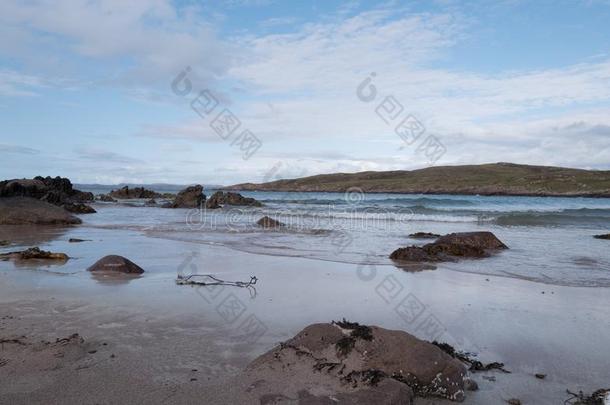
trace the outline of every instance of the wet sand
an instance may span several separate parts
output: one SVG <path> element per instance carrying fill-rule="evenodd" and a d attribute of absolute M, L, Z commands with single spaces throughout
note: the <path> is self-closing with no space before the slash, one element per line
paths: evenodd
<path fill-rule="evenodd" d="M 608 386 L 610 325 L 608 289 L 556 286 L 508 278 L 455 272 L 444 269 L 409 274 L 391 266 L 361 266 L 306 259 L 240 253 L 224 247 L 150 238 L 137 231 L 73 228 L 16 234 L 14 230 L 0 237 L 21 243 L 2 248 L 2 252 L 38 244 L 42 249 L 68 253 L 73 258 L 62 266 L 0 263 L 0 339 L 23 336 L 31 342 L 52 341 L 77 333 L 85 340 L 64 363 L 37 364 L 16 374 L 11 371 L 18 356 L 37 356 L 36 351 L 26 352 L 16 344 L 2 344 L 0 358 L 10 360 L 0 367 L 0 403 L 172 403 L 258 403 L 234 377 L 253 359 L 294 334 L 310 323 L 346 319 L 409 332 L 421 338 L 444 340 L 463 350 L 477 353 L 481 362 L 502 361 L 511 374 L 492 372 L 474 374 L 480 391 L 468 393 L 465 404 L 500 404 L 511 398 L 520 398 L 523 403 L 560 404 L 568 397 L 565 390 L 590 392 Z M 126 280 L 94 278 L 83 270 L 102 256 L 111 253 L 125 255 L 147 271 L 141 278 Z M 175 285 L 177 268 L 192 269 L 193 264 L 200 273 L 211 273 L 228 280 L 248 280 L 252 274 L 259 278 L 255 297 L 248 290 L 228 287 L 213 289 Z M 255 334 L 245 321 L 249 318 L 261 321 Z M 237 303 L 238 314 L 225 311 L 227 302 Z M 87 242 L 69 243 L 68 238 L 91 239 Z M 445 403 L 439 400 L 421 400 L 417 403 Z M 536 372 L 548 375 L 544 380 L 536 379 Z"/>

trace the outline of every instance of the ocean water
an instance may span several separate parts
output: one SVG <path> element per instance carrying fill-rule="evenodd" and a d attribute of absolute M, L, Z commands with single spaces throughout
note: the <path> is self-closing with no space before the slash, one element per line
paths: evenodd
<path fill-rule="evenodd" d="M 458 271 L 524 279 L 540 283 L 574 286 L 610 286 L 610 242 L 592 238 L 596 234 L 610 232 L 610 199 L 488 196 L 382 194 L 347 193 L 275 192 L 242 192 L 246 196 L 253 197 L 262 202 L 264 207 L 236 207 L 210 210 L 166 209 L 144 206 L 145 201 L 132 200 L 118 203 L 94 203 L 99 214 L 83 216 L 84 227 L 137 231 L 149 237 L 209 245 L 222 245 L 236 250 L 258 254 L 299 257 L 352 264 L 356 266 L 394 266 L 388 255 L 400 247 L 430 242 L 409 238 L 409 234 L 420 231 L 442 234 L 457 232 L 488 230 L 495 234 L 510 248 L 490 258 L 439 264 L 435 271 Z M 266 230 L 256 226 L 255 222 L 266 214 L 286 224 L 282 229 Z M 215 190 L 205 190 L 209 196 Z"/>

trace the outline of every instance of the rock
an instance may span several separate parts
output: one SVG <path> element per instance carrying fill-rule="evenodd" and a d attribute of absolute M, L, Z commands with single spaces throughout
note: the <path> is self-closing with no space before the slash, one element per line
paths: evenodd
<path fill-rule="evenodd" d="M 155 199 L 152 199 L 148 200 L 145 204 L 145 205 L 150 206 L 155 206 L 157 205 L 157 201 Z"/>
<path fill-rule="evenodd" d="M 162 195 L 152 190 L 145 189 L 144 187 L 139 187 L 129 188 L 129 186 L 125 186 L 117 190 L 113 190 L 108 194 L 111 198 L 122 199 L 143 199 L 158 198 Z"/>
<path fill-rule="evenodd" d="M 367 405 L 371 404 L 382 405 L 411 405 L 414 397 L 414 394 L 411 388 L 405 384 L 390 378 L 386 378 L 377 384 L 362 388 L 355 391 L 330 395 L 315 395 L 305 390 L 301 390 L 298 394 L 299 404 L 304 405 Z M 262 404 L 264 396 L 261 401 Z"/>
<path fill-rule="evenodd" d="M 165 205 L 163 207 L 174 208 L 198 208 L 202 206 L 206 199 L 205 195 L 203 193 L 203 186 L 199 185 L 194 185 L 186 188 L 178 193 L 173 203 Z"/>
<path fill-rule="evenodd" d="M 502 249 L 509 248 L 503 243 L 491 232 L 469 232 L 467 233 L 453 233 L 438 238 L 435 242 L 427 244 L 421 247 L 415 246 L 400 248 L 391 253 L 390 258 L 393 260 L 409 262 L 434 262 L 453 261 L 459 258 L 481 258 L 488 257 L 490 253 Z"/>
<path fill-rule="evenodd" d="M 410 238 L 419 239 L 435 239 L 440 237 L 442 235 L 432 233 L 424 232 L 417 232 L 409 235 Z"/>
<path fill-rule="evenodd" d="M 124 257 L 116 255 L 108 255 L 99 260 L 87 269 L 87 271 L 92 272 L 114 272 L 132 274 L 139 274 L 144 273 L 143 269 L 128 259 Z"/>
<path fill-rule="evenodd" d="M 258 225 L 264 228 L 276 228 L 286 226 L 282 222 L 278 221 L 267 216 L 263 217 L 257 221 L 257 225 Z"/>
<path fill-rule="evenodd" d="M 8 180 L 0 182 L 0 197 L 28 197 L 38 199 L 59 206 L 69 203 L 75 202 L 80 203 L 93 200 L 93 194 L 89 192 L 83 192 L 74 188 L 69 179 L 58 177 L 44 177 L 38 176 L 33 179 L 20 179 Z"/>
<path fill-rule="evenodd" d="M 453 233 L 441 237 L 434 243 L 441 244 L 455 244 L 475 247 L 483 249 L 508 249 L 508 247 L 503 243 L 491 232 L 465 232 L 461 233 Z"/>
<path fill-rule="evenodd" d="M 253 198 L 245 197 L 238 193 L 234 192 L 230 192 L 216 191 L 206 202 L 206 209 L 215 209 L 219 208 L 224 205 L 243 206 L 254 206 L 259 207 L 263 205 L 260 202 Z"/>
<path fill-rule="evenodd" d="M 598 235 L 595 235 L 594 238 L 599 239 L 610 240 L 610 234 L 602 234 Z"/>
<path fill-rule="evenodd" d="M 70 203 L 62 205 L 63 208 L 72 213 L 81 214 L 85 214 L 96 213 L 96 210 L 91 207 L 91 206 L 81 203 Z"/>
<path fill-rule="evenodd" d="M 464 381 L 464 388 L 468 391 L 476 391 L 478 390 L 478 386 L 477 382 L 470 378 L 465 378 Z"/>
<path fill-rule="evenodd" d="M 0 198 L 0 225 L 61 225 L 80 224 L 82 221 L 62 208 L 33 198 L 23 197 L 12 197 L 10 198 Z"/>
<path fill-rule="evenodd" d="M 98 195 L 97 198 L 99 201 L 106 202 L 118 202 L 113 197 L 107 194 L 100 194 L 102 195 Z"/>
<path fill-rule="evenodd" d="M 41 260 L 53 260 L 66 261 L 70 258 L 66 254 L 62 253 L 55 253 L 47 251 L 42 250 L 37 247 L 33 247 L 28 249 L 24 251 L 12 252 L 0 255 L 0 259 L 7 260 L 7 259 L 18 260 L 30 260 L 34 259 Z"/>
<path fill-rule="evenodd" d="M 544 379 L 546 378 L 546 374 L 538 373 L 536 373 L 535 376 L 537 379 Z"/>
<path fill-rule="evenodd" d="M 0 240 L 0 246 L 6 246 L 10 245 L 11 242 L 7 240 Z"/>
<path fill-rule="evenodd" d="M 506 402 L 510 405 L 521 405 L 522 403 L 519 399 L 513 398 L 511 399 L 510 399 Z"/>
<path fill-rule="evenodd" d="M 70 243 L 78 243 L 82 242 L 89 241 L 89 240 L 80 239 L 76 238 L 71 238 L 67 241 Z"/>
<path fill-rule="evenodd" d="M 385 383 L 391 396 L 399 393 L 401 402 L 382 402 L 387 403 L 410 403 L 411 392 L 419 396 L 434 396 L 459 401 L 464 399 L 464 380 L 468 372 L 464 365 L 434 345 L 419 339 L 405 332 L 388 330 L 374 326 L 370 327 L 344 322 L 344 328 L 334 324 L 314 324 L 305 328 L 293 338 L 281 344 L 253 361 L 246 369 L 246 373 L 254 379 L 269 381 L 281 381 L 286 391 L 279 394 L 289 397 L 294 397 L 293 389 L 299 392 L 313 386 L 333 397 L 347 395 L 352 398 L 366 398 L 367 403 L 377 403 L 374 398 L 384 398 L 373 388 Z M 265 391 L 263 385 L 254 390 Z"/>

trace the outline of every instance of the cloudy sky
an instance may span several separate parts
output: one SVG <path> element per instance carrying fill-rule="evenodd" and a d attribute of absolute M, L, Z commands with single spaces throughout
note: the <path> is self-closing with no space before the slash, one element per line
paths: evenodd
<path fill-rule="evenodd" d="M 610 170 L 610 4 L 609 0 L 519 1 L 323 1 L 235 0 L 223 2 L 152 0 L 1 0 L 0 13 L 0 178 L 60 175 L 81 183 L 153 182 L 223 184 L 326 173 L 420 168 L 431 165 L 462 164 L 504 161 Z"/>

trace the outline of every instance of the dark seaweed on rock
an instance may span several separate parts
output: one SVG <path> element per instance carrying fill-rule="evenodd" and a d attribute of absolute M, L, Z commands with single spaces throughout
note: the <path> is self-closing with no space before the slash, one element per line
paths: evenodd
<path fill-rule="evenodd" d="M 372 330 L 371 328 L 365 325 L 361 325 L 356 322 L 350 322 L 343 318 L 343 320 L 337 322 L 332 320 L 332 323 L 344 329 L 351 330 L 350 336 L 353 338 L 358 338 L 370 341 L 373 339 Z"/>
<path fill-rule="evenodd" d="M 610 393 L 610 388 L 605 389 L 600 389 L 595 391 L 591 395 L 587 396 L 581 391 L 577 393 L 571 392 L 570 390 L 566 390 L 567 394 L 572 396 L 565 401 L 564 400 L 564 404 L 577 405 L 604 405 L 606 399 Z"/>
<path fill-rule="evenodd" d="M 474 359 L 469 353 L 458 351 L 452 346 L 447 343 L 434 341 L 431 343 L 438 347 L 446 353 L 455 358 L 469 365 L 469 370 L 473 372 L 482 371 L 498 370 L 506 373 L 510 373 L 510 371 L 506 370 L 503 363 L 493 362 L 486 364 Z"/>

